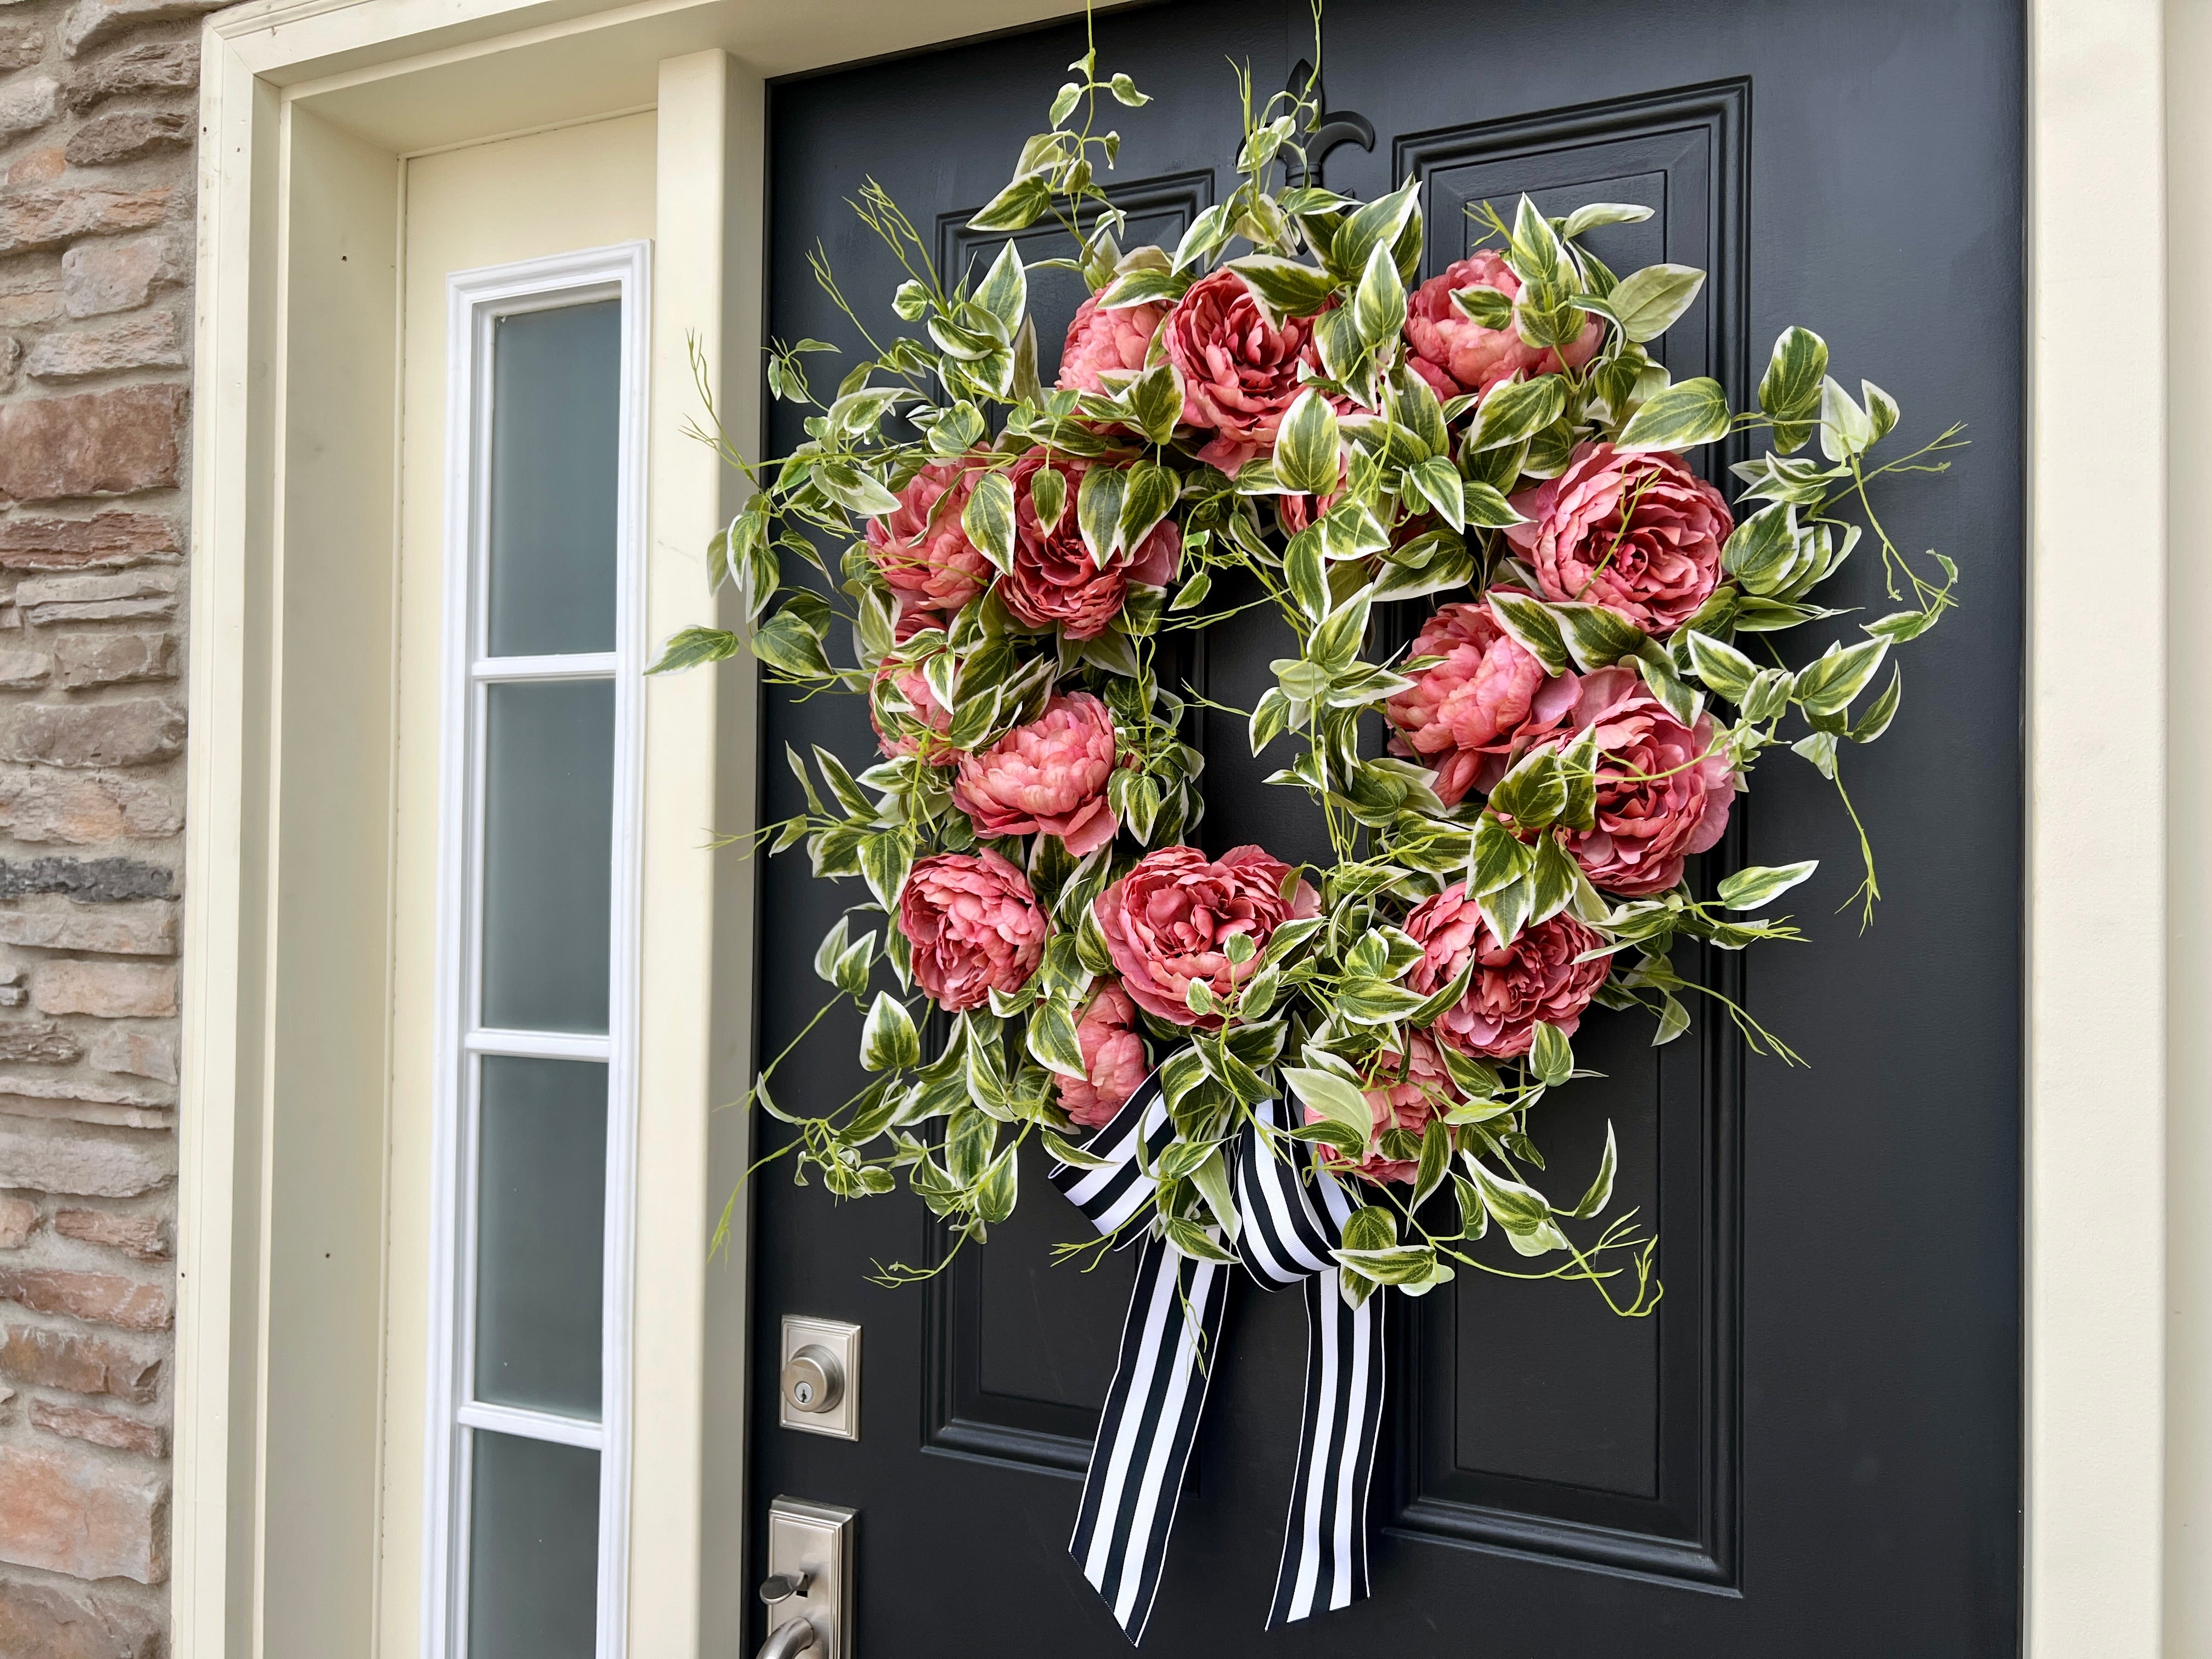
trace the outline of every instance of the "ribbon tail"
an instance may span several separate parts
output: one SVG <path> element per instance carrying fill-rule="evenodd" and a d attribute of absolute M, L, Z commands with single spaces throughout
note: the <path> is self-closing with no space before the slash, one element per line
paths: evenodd
<path fill-rule="evenodd" d="M 1341 1270 L 1333 1267 L 1302 1281 L 1309 1324 L 1307 1375 L 1300 1444 L 1276 1588 L 1267 1623 L 1269 1630 L 1363 1600 L 1370 1594 L 1367 1509 L 1385 1394 L 1387 1293 L 1378 1286 L 1356 1308 L 1346 1305 L 1340 1289 Z"/>
<path fill-rule="evenodd" d="M 1218 1349 L 1230 1272 L 1224 1265 L 1186 1257 L 1162 1240 L 1150 1238 L 1144 1246 L 1115 1375 L 1094 1446 L 1069 1553 L 1133 1644 L 1140 1643 L 1158 1593 L 1160 1575 Z M 1364 1541 L 1360 1577 L 1364 1583 Z"/>

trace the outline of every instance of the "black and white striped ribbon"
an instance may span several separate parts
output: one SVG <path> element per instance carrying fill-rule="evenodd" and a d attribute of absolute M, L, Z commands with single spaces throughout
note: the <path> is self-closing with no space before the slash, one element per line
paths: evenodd
<path fill-rule="evenodd" d="M 1241 1136 L 1234 1162 L 1241 1261 L 1265 1288 L 1301 1285 L 1309 1318 L 1307 1379 L 1297 1463 L 1268 1629 L 1349 1604 L 1369 1594 L 1365 1512 L 1384 1396 L 1384 1294 L 1347 1307 L 1330 1253 L 1357 1204 L 1304 1147 L 1291 1163 L 1274 1154 L 1256 1127 Z M 1111 1387 L 1093 1450 L 1070 1553 L 1133 1643 L 1140 1642 L 1154 1600 L 1225 1310 L 1228 1271 L 1138 1230 L 1144 1248 Z M 1158 1183 L 1147 1171 L 1174 1139 L 1158 1073 L 1084 1146 L 1101 1166 L 1056 1165 L 1051 1179 L 1103 1233 L 1113 1233 L 1142 1212 Z M 1276 1103 L 1264 1103 L 1255 1114 L 1269 1129 L 1281 1127 Z"/>

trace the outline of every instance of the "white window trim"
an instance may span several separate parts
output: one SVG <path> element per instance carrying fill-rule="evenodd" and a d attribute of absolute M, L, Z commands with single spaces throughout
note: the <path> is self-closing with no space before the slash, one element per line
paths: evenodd
<path fill-rule="evenodd" d="M 434 1154 L 422 1653 L 426 1659 L 458 1659 L 465 1650 L 469 1466 L 461 1454 L 465 1431 L 501 1431 L 598 1450 L 599 1456 L 598 1659 L 621 1659 L 626 1645 L 637 1091 L 647 449 L 649 346 L 650 245 L 639 241 L 454 274 L 448 278 L 447 422 Z M 611 676 L 615 689 L 610 1026 L 606 1037 L 483 1030 L 476 1023 L 482 940 L 472 895 L 482 865 L 483 702 L 490 682 Z M 472 1401 L 473 1236 L 477 1057 L 487 1053 L 600 1060 L 608 1064 L 601 1413 L 598 1425 Z M 477 653 L 486 611 L 490 340 L 495 318 L 608 297 L 622 302 L 615 652 L 556 657 L 492 658 Z"/>

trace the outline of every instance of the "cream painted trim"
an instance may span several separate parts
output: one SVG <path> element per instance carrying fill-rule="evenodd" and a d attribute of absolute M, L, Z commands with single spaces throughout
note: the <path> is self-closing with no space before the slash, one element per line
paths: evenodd
<path fill-rule="evenodd" d="M 2123 270 L 2143 342 L 2163 338 L 2166 237 L 2163 29 L 2160 0 L 2035 0 L 2030 9 L 2028 317 L 2030 412 L 2027 644 L 2027 1643 L 2037 1659 L 2158 1659 L 2162 1645 L 2166 1036 L 2166 363 L 2155 348 L 2114 359 L 2081 320 Z M 2083 227 L 2104 232 L 2094 262 L 2075 258 Z"/>
<path fill-rule="evenodd" d="M 2113 489 L 2109 465 L 2084 459 L 2125 453 L 2139 479 L 2162 476 L 2166 457 L 2165 367 L 2157 352 L 2114 353 L 2109 330 L 2087 325 L 2113 270 L 2126 270 L 2147 324 L 2130 333 L 2156 340 L 2165 313 L 2164 84 L 2170 63 L 2157 0 L 2032 0 L 2028 88 L 2030 353 L 2027 1644 L 2035 1659 L 2153 1659 L 2160 1651 L 2166 1409 L 2212 1415 L 2203 1389 L 2170 1401 L 2164 1392 L 2166 1066 L 2199 1077 L 2212 1024 L 2192 1009 L 2167 1045 L 2163 821 L 2167 796 L 2165 507 L 2156 489 Z M 259 1139 L 266 909 L 270 636 L 254 573 L 267 556 L 276 515 L 270 392 L 282 373 L 271 293 L 283 267 L 274 224 L 277 88 L 398 153 L 605 112 L 635 103 L 642 66 L 657 63 L 663 165 L 655 418 L 679 400 L 678 343 L 659 332 L 698 314 L 720 331 L 722 367 L 743 359 L 758 325 L 758 77 L 1067 10 L 1065 0 L 674 0 L 617 10 L 590 0 L 259 0 L 213 17 L 205 29 L 188 861 L 178 1455 L 176 1652 L 184 1659 L 253 1651 L 256 1402 L 264 1315 L 254 1262 L 270 1194 Z M 714 986 L 744 955 L 744 887 L 682 877 L 716 896 L 714 908 L 647 902 L 645 1116 L 640 1180 L 653 1182 L 639 1240 L 639 1465 L 700 1450 L 697 1486 L 635 1517 L 632 1640 L 656 1656 L 712 1651 L 740 1586 L 743 1281 L 684 1255 L 742 1139 L 701 1115 L 698 1102 L 737 1097 L 748 1004 Z M 706 861 L 697 841 L 750 787 L 726 763 L 710 778 L 696 769 L 720 736 L 750 730 L 751 687 L 739 675 L 657 682 L 648 696 L 647 859 Z M 725 480 L 666 444 L 655 447 L 651 631 L 705 618 L 689 562 L 730 504 Z M 683 1598 L 647 1598 L 639 1581 L 648 1556 L 696 1589 Z M 470 74 L 497 86 L 475 131 Z M 2100 228 L 2095 259 L 2083 259 L 2083 228 Z"/>

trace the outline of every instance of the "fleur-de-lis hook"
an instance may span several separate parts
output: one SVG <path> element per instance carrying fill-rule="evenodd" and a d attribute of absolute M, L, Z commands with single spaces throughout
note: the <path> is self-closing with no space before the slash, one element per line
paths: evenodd
<path fill-rule="evenodd" d="M 1329 111 L 1322 82 L 1316 76 L 1310 61 L 1302 58 L 1291 70 L 1285 89 L 1294 97 L 1309 97 L 1317 109 L 1311 129 L 1304 139 L 1305 165 L 1300 183 L 1310 185 L 1321 184 L 1322 163 L 1330 152 L 1346 143 L 1355 143 L 1371 153 L 1376 142 L 1376 129 L 1368 118 L 1354 112 Z"/>

